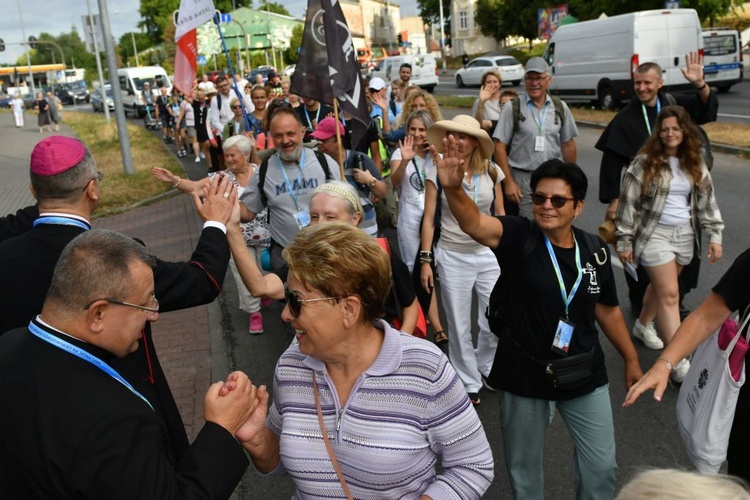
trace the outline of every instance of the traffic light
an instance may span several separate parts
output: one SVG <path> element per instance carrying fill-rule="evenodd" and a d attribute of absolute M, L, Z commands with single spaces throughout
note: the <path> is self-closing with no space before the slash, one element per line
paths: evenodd
<path fill-rule="evenodd" d="M 28 39 L 28 43 L 31 49 L 36 49 L 38 44 L 38 42 L 37 38 L 33 36 L 29 36 Z"/>
<path fill-rule="evenodd" d="M 5 44 L 3 39 L 0 39 L 0 52 L 4 51 L 5 49 Z"/>
<path fill-rule="evenodd" d="M 400 32 L 397 36 L 398 43 L 400 46 L 403 42 L 403 38 L 401 33 Z"/>

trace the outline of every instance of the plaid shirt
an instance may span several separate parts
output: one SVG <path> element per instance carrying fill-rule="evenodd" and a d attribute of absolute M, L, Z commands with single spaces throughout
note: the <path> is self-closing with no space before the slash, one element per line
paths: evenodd
<path fill-rule="evenodd" d="M 634 261 L 637 265 L 643 249 L 653 233 L 661 217 L 670 189 L 672 174 L 669 163 L 665 162 L 659 174 L 655 176 L 646 193 L 642 189 L 645 155 L 638 155 L 630 165 L 625 174 L 620 192 L 618 210 L 615 222 L 616 226 L 617 252 L 633 252 Z M 696 236 L 696 244 L 700 248 L 700 232 L 695 229 L 699 226 L 708 233 L 709 242 L 722 244 L 722 233 L 724 226 L 716 200 L 712 179 L 705 164 L 701 162 L 701 180 L 698 185 L 693 184 L 690 196 L 691 224 Z M 688 175 L 688 179 L 692 182 L 692 177 Z"/>

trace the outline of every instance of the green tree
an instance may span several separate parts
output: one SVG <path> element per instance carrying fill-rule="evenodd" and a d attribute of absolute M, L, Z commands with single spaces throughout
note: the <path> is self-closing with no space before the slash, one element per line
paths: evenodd
<path fill-rule="evenodd" d="M 502 4 L 504 0 L 477 0 L 475 11 L 475 20 L 483 35 L 493 38 L 499 42 L 503 40 L 508 36 L 508 32 L 500 14 L 501 14 Z"/>
<path fill-rule="evenodd" d="M 294 26 L 290 40 L 290 46 L 284 53 L 284 60 L 291 64 L 295 64 L 299 61 L 298 47 L 301 46 L 304 28 L 304 25 L 300 24 L 295 26 Z"/>
<path fill-rule="evenodd" d="M 136 51 L 139 53 L 151 47 L 152 44 L 148 34 L 139 32 L 127 32 L 120 37 L 117 47 L 119 55 L 122 61 L 129 61 L 134 62 L 135 59 L 133 51 L 133 37 L 135 40 Z"/>
<path fill-rule="evenodd" d="M 263 0 L 261 4 L 258 8 L 258 10 L 265 11 L 270 11 L 268 12 L 284 15 L 292 17 L 290 13 L 283 4 L 273 1 Z"/>
<path fill-rule="evenodd" d="M 417 4 L 420 10 L 420 15 L 425 22 L 429 24 L 439 24 L 440 16 L 439 8 L 440 8 L 439 0 L 417 0 Z M 449 32 L 449 23 L 447 22 L 450 18 L 451 8 L 451 0 L 442 0 L 443 6 L 443 16 L 446 21 L 446 32 Z"/>
<path fill-rule="evenodd" d="M 167 26 L 173 26 L 173 15 L 174 11 L 179 9 L 180 4 L 180 0 L 140 0 L 140 6 L 139 11 L 141 15 L 141 20 L 138 26 L 144 29 L 150 40 L 153 44 L 157 44 L 161 42 L 165 30 Z M 237 8 L 244 7 L 252 8 L 253 3 L 252 0 L 216 0 L 214 3 L 216 9 L 224 13 L 229 13 L 233 11 L 235 4 Z M 271 11 L 274 12 L 274 2 L 270 2 Z M 285 10 L 282 6 L 278 6 Z"/>
<path fill-rule="evenodd" d="M 57 36 L 52 35 L 48 33 L 42 33 L 37 36 L 39 43 L 36 49 L 30 51 L 31 64 L 41 64 L 62 63 L 60 50 L 62 50 L 62 55 L 68 68 L 85 68 L 88 74 L 93 75 L 96 71 L 96 63 L 94 54 L 87 52 L 85 43 L 78 34 L 75 29 L 68 33 L 63 33 Z M 24 54 L 18 59 L 22 65 L 26 65 L 26 58 Z"/>

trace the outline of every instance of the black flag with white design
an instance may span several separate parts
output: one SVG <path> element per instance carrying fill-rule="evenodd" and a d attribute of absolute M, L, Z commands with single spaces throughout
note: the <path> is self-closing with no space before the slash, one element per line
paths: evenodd
<path fill-rule="evenodd" d="M 332 106 L 334 98 L 338 98 L 339 108 L 354 118 L 352 129 L 352 144 L 357 144 L 365 135 L 370 123 L 370 117 L 368 112 L 364 85 L 361 76 L 351 35 L 338 0 L 309 0 L 299 60 L 291 80 L 290 92 L 306 98 L 314 99 Z"/>

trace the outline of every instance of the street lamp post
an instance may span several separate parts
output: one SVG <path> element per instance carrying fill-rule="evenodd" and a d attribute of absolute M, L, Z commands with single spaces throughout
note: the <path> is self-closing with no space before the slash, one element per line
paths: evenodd
<path fill-rule="evenodd" d="M 139 61 L 138 53 L 135 40 L 134 33 L 135 32 L 131 31 L 131 36 L 135 58 L 136 66 L 140 66 Z"/>
<path fill-rule="evenodd" d="M 33 95 L 36 94 L 30 58 L 28 50 L 28 46 L 26 46 L 25 53 L 27 61 L 29 77 Z M 19 14 L 20 26 L 24 42 L 26 42 L 26 38 L 20 2 L 20 0 L 16 0 L 17 5 Z"/>

